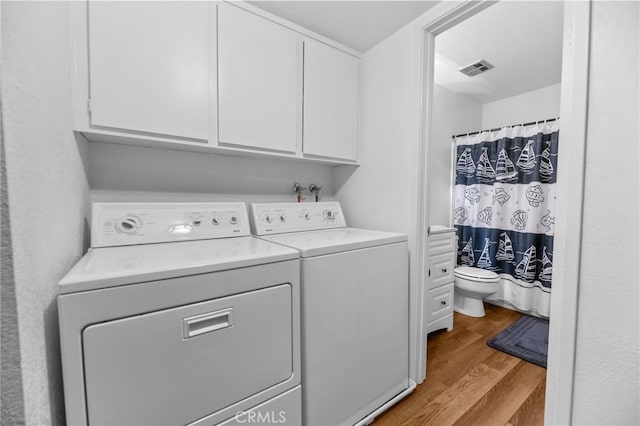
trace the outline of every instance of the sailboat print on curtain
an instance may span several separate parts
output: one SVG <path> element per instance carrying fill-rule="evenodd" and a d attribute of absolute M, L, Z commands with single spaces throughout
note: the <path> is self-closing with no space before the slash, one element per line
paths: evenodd
<path fill-rule="evenodd" d="M 523 172 L 528 174 L 532 173 L 535 167 L 536 163 L 536 158 L 535 153 L 533 149 L 533 140 L 529 140 L 527 144 L 521 153 L 518 159 L 516 164 Z"/>
<path fill-rule="evenodd" d="M 507 153 L 504 148 L 499 153 L 496 165 L 496 174 L 495 178 L 499 181 L 506 181 L 511 180 L 516 177 L 518 173 L 515 168 L 514 163 L 510 159 Z"/>
<path fill-rule="evenodd" d="M 475 164 L 472 157 L 472 152 L 471 148 L 466 148 L 464 152 L 461 154 L 456 166 L 456 171 L 460 174 L 469 177 L 473 176 L 475 174 L 476 168 Z"/>
<path fill-rule="evenodd" d="M 485 238 L 485 244 L 482 252 L 477 264 L 478 267 L 484 269 L 490 269 L 492 266 L 492 264 L 489 253 L 490 240 L 489 238 Z"/>
<path fill-rule="evenodd" d="M 502 232 L 500 235 L 501 237 L 499 241 L 498 250 L 496 254 L 496 259 L 502 261 L 512 261 L 514 258 L 512 243 L 506 232 Z"/>
<path fill-rule="evenodd" d="M 536 270 L 536 247 L 532 244 L 524 253 L 522 259 L 517 265 L 515 271 L 517 277 L 525 281 L 530 282 L 535 278 Z"/>
<path fill-rule="evenodd" d="M 496 172 L 492 166 L 487 152 L 488 148 L 484 147 L 481 155 L 478 161 L 476 172 L 476 176 L 481 179 L 487 180 L 488 179 L 490 180 L 496 177 Z"/>
<path fill-rule="evenodd" d="M 454 194 L 454 221 L 458 235 L 458 263 L 491 270 L 500 274 L 505 279 L 526 287 L 528 283 L 549 293 L 552 283 L 552 271 L 553 234 L 555 211 L 555 186 L 557 175 L 558 135 L 558 121 L 550 124 L 523 126 L 456 138 L 456 170 Z M 503 297 L 509 297 L 505 291 Z"/>
<path fill-rule="evenodd" d="M 552 277 L 552 263 L 549 258 L 546 251 L 547 247 L 545 246 L 544 245 L 543 251 L 542 266 L 542 270 L 539 276 L 539 279 L 543 281 L 550 282 Z"/>
<path fill-rule="evenodd" d="M 473 242 L 472 238 L 469 238 L 469 239 L 461 251 L 460 260 L 460 262 L 469 266 L 473 266 L 475 262 L 475 259 L 473 251 Z"/>
<path fill-rule="evenodd" d="M 539 171 L 542 181 L 548 182 L 553 174 L 554 170 L 551 160 L 551 155 L 550 142 L 547 141 L 547 146 L 541 155 Z"/>

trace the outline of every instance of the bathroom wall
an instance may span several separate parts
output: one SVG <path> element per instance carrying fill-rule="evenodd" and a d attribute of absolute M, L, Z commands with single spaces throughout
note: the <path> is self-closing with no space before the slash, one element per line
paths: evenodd
<path fill-rule="evenodd" d="M 222 201 L 271 202 L 296 201 L 292 185 L 297 182 L 304 186 L 314 183 L 322 186 L 321 197 L 327 201 L 333 197 L 333 166 L 287 160 L 225 156 L 193 152 L 103 143 L 89 142 L 88 147 L 88 175 L 94 201 L 122 201 L 201 200 Z M 315 200 L 313 194 L 307 191 L 303 194 L 307 201 Z"/>
<path fill-rule="evenodd" d="M 588 110 L 583 217 L 582 252 L 580 274 L 573 410 L 573 425 L 610 424 L 625 425 L 640 424 L 639 404 L 640 336 L 638 268 L 639 248 L 639 198 L 638 185 L 640 178 L 638 170 L 640 134 L 638 120 L 640 115 L 639 104 L 640 3 L 594 1 L 592 5 Z"/>
<path fill-rule="evenodd" d="M 511 97 L 488 103 L 482 105 L 482 123 L 481 128 L 486 129 L 541 120 L 558 117 L 560 114 L 560 93 L 561 83 L 552 85 Z"/>
<path fill-rule="evenodd" d="M 83 164 L 84 144 L 75 139 L 71 129 L 70 68 L 67 2 L 2 2 L 2 85 L 3 143 L 6 174 L 6 193 L 3 199 L 3 244 L 9 230 L 11 257 L 5 264 L 7 247 L 3 245 L 2 283 L 2 417 L 1 424 L 62 425 L 64 420 L 56 298 L 58 281 L 81 255 L 87 243 L 85 229 L 89 203 L 89 188 Z M 12 340 L 4 340 L 8 332 L 14 333 Z"/>
<path fill-rule="evenodd" d="M 440 85 L 434 84 L 433 109 L 431 120 L 430 154 L 429 181 L 430 212 L 429 225 L 449 225 L 452 215 L 451 208 L 451 193 L 453 188 L 451 179 L 452 167 L 452 152 L 453 140 L 451 136 L 457 134 L 476 131 L 482 128 L 482 111 L 483 105 L 476 101 L 451 91 Z"/>

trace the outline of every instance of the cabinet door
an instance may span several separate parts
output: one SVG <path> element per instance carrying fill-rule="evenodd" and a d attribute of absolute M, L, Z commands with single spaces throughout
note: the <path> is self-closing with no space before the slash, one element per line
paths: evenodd
<path fill-rule="evenodd" d="M 112 2 L 90 1 L 88 7 L 89 60 L 91 111 L 91 126 L 122 129 L 151 133 L 206 140 L 209 132 L 208 118 L 209 82 L 210 25 L 213 21 L 209 15 L 214 10 L 204 2 Z"/>
<path fill-rule="evenodd" d="M 359 60 L 348 54 L 314 40 L 305 40 L 304 47 L 304 97 L 303 152 L 307 154 L 351 160 L 356 160 L 358 117 L 358 84 Z"/>
<path fill-rule="evenodd" d="M 231 144 L 264 149 L 295 152 L 297 144 L 298 98 L 300 83 L 298 67 L 298 37 L 296 33 L 284 27 L 252 13 L 227 4 L 220 4 L 219 9 L 218 34 L 218 61 L 219 143 Z"/>

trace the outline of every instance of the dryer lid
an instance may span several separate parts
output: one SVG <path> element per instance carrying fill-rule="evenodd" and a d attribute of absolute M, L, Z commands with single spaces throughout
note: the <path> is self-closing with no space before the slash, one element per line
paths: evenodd
<path fill-rule="evenodd" d="M 302 258 L 312 257 L 343 252 L 396 243 L 407 242 L 407 235 L 403 234 L 353 228 L 340 228 L 335 229 L 301 232 L 294 232 L 290 233 L 264 236 L 260 237 L 266 240 L 293 248 L 299 251 Z"/>
<path fill-rule="evenodd" d="M 455 275 L 466 277 L 484 279 L 490 280 L 495 279 L 499 277 L 495 272 L 474 267 L 464 266 L 460 266 L 455 268 Z"/>

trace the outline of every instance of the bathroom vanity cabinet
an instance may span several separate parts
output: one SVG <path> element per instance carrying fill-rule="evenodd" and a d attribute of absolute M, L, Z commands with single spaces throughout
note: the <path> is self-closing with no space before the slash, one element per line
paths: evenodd
<path fill-rule="evenodd" d="M 453 329 L 453 307 L 454 285 L 454 271 L 456 263 L 456 234 L 455 229 L 442 227 L 431 227 L 427 241 L 428 247 L 427 296 L 427 333 L 445 328 L 449 331 Z"/>

